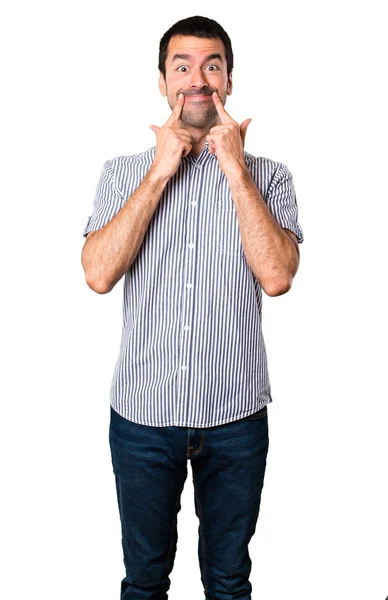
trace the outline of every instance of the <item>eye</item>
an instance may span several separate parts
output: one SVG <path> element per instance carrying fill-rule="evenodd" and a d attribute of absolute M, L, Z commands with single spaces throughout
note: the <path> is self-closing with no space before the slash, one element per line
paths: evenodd
<path fill-rule="evenodd" d="M 179 66 L 177 69 L 177 71 L 182 72 L 186 72 L 187 70 L 187 66 L 183 65 Z"/>
<path fill-rule="evenodd" d="M 211 64 L 211 65 L 206 66 L 207 70 L 215 71 L 220 69 L 219 68 L 217 65 Z"/>

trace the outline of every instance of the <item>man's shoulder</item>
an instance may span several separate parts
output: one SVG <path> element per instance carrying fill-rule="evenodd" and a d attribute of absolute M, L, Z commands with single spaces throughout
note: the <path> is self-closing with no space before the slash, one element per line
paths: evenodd
<path fill-rule="evenodd" d="M 119 155 L 105 161 L 104 166 L 105 173 L 108 173 L 114 186 L 119 194 L 123 196 L 127 196 L 133 192 L 151 166 L 154 159 L 155 151 L 156 147 L 151 147 L 145 151 L 137 154 L 129 155 Z"/>
<path fill-rule="evenodd" d="M 244 152 L 245 162 L 252 176 L 256 181 L 267 182 L 267 184 L 275 185 L 277 183 L 282 180 L 291 178 L 292 175 L 287 166 L 287 165 L 282 162 L 264 157 L 257 157 L 245 151 Z"/>
<path fill-rule="evenodd" d="M 266 157 L 259 156 L 255 156 L 248 152 L 244 150 L 244 155 L 245 161 L 248 167 L 257 168 L 264 168 L 271 172 L 275 172 L 279 167 L 282 163 Z"/>
<path fill-rule="evenodd" d="M 154 159 L 155 151 L 155 145 L 154 147 L 149 148 L 143 152 L 131 155 L 122 155 L 116 156 L 108 160 L 107 162 L 114 171 L 121 168 L 132 168 L 138 166 L 151 166 Z"/>

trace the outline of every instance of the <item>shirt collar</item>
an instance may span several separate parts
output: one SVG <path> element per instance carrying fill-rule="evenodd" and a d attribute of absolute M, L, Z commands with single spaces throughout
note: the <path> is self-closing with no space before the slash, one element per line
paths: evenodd
<path fill-rule="evenodd" d="M 216 159 L 216 155 L 214 153 L 212 154 L 209 153 L 207 146 L 205 146 L 198 156 L 193 154 L 194 153 L 190 153 L 183 159 L 185 160 L 191 164 L 196 167 L 199 167 L 210 160 L 212 160 Z"/>

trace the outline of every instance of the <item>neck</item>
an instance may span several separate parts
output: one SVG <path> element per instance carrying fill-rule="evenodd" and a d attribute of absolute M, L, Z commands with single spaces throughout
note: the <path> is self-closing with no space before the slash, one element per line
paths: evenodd
<path fill-rule="evenodd" d="M 206 137 L 209 133 L 212 127 L 220 124 L 218 117 L 205 128 L 198 128 L 188 125 L 180 120 L 178 125 L 189 132 L 191 138 L 192 148 L 191 153 L 198 156 L 205 147 Z"/>
<path fill-rule="evenodd" d="M 206 137 L 208 133 L 208 131 L 205 133 L 198 133 L 198 131 L 193 132 L 193 134 L 190 130 L 191 140 L 192 146 L 191 153 L 197 156 L 198 156 L 205 147 Z"/>

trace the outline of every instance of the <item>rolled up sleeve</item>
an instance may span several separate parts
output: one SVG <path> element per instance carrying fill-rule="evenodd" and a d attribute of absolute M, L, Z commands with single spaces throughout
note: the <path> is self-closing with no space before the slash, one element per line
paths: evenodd
<path fill-rule="evenodd" d="M 123 205 L 123 199 L 121 194 L 115 184 L 113 161 L 109 160 L 104 163 L 103 168 L 97 187 L 94 202 L 92 215 L 88 217 L 86 225 L 83 231 L 83 236 L 86 237 L 89 232 L 101 229 L 107 223 L 114 217 Z"/>
<path fill-rule="evenodd" d="M 265 200 L 269 209 L 281 227 L 288 229 L 294 233 L 297 237 L 298 243 L 302 243 L 304 239 L 303 231 L 298 220 L 298 209 L 296 196 L 293 182 L 292 175 L 288 169 L 284 164 L 280 163 L 271 181 Z"/>

